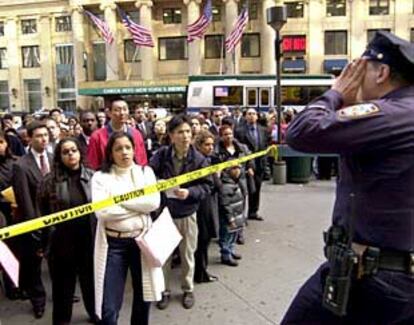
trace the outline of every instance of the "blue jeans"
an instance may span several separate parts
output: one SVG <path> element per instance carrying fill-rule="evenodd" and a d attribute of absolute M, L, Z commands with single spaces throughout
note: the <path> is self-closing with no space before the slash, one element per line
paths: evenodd
<path fill-rule="evenodd" d="M 224 260 L 229 260 L 233 257 L 231 256 L 234 252 L 235 243 L 238 235 L 238 231 L 233 232 L 229 232 L 227 229 L 227 220 L 224 220 L 224 218 L 220 218 L 219 221 L 219 242 L 221 257 Z"/>
<path fill-rule="evenodd" d="M 146 325 L 149 321 L 149 313 L 150 303 L 143 300 L 141 257 L 140 251 L 134 239 L 128 238 L 123 239 L 108 237 L 108 250 L 104 286 L 104 296 L 103 300 L 101 325 L 116 325 L 118 320 L 120 310 L 122 306 L 124 291 L 128 268 L 130 268 L 133 288 L 133 299 L 131 321 L 130 325 Z"/>

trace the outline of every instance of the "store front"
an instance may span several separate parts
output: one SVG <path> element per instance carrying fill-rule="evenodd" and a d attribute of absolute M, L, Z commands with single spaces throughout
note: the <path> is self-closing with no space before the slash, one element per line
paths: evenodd
<path fill-rule="evenodd" d="M 158 81 L 148 81 L 132 82 L 128 82 L 129 86 L 125 86 L 126 81 L 88 82 L 81 84 L 78 93 L 83 96 L 103 97 L 106 108 L 112 96 L 120 96 L 126 100 L 131 108 L 136 105 L 143 105 L 155 108 L 165 108 L 170 111 L 176 113 L 183 111 L 186 106 L 186 96 L 188 79 L 172 80 L 162 82 Z"/>

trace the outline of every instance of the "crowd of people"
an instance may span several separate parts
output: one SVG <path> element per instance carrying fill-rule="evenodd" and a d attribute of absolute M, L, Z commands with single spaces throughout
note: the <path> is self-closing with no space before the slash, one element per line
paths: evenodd
<path fill-rule="evenodd" d="M 148 324 L 150 301 L 156 301 L 158 309 L 167 309 L 171 296 L 169 276 L 172 262 L 180 260 L 181 272 L 182 306 L 188 310 L 195 304 L 194 283 L 213 282 L 219 278 L 208 271 L 209 245 L 212 239 L 217 238 L 222 265 L 236 267 L 242 257 L 236 251 L 236 244 L 245 244 L 243 229 L 249 220 L 264 220 L 259 213 L 261 183 L 269 174 L 268 157 L 260 157 L 207 177 L 185 184 L 169 193 L 158 193 L 129 201 L 97 211 L 93 214 L 13 238 L 7 242 L 20 262 L 20 287 L 15 288 L 7 275 L 3 277 L 6 296 L 11 299 L 30 299 L 35 318 L 42 318 L 46 305 L 46 293 L 42 280 L 42 261 L 46 257 L 52 285 L 53 324 L 69 324 L 72 316 L 72 304 L 80 299 L 75 295 L 76 279 L 79 279 L 83 303 L 91 323 L 116 324 L 122 304 L 127 271 L 131 270 L 133 290 L 131 324 Z M 83 111 L 78 115 L 67 118 L 58 108 L 40 116 L 26 115 L 18 127 L 12 114 L 3 115 L 0 136 L 0 191 L 13 187 L 15 195 L 15 205 L 2 197 L 0 202 L 1 226 L 7 226 L 147 186 L 161 179 L 167 179 L 217 163 L 239 158 L 264 149 L 277 139 L 276 115 L 273 110 L 263 116 L 253 108 L 230 110 L 225 107 L 192 115 L 180 114 L 157 119 L 156 114 L 139 105 L 130 109 L 122 98 L 113 98 L 108 109 L 97 112 Z M 164 207 L 168 209 L 182 238 L 178 248 L 163 267 L 163 278 L 147 264 L 134 239 L 147 231 Z M 282 138 L 286 128 L 282 122 Z"/>

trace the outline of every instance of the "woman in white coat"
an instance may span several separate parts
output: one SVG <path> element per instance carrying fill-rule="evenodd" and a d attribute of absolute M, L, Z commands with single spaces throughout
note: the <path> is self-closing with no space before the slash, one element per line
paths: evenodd
<path fill-rule="evenodd" d="M 159 193 L 137 198 L 97 211 L 98 223 L 94 257 L 95 271 L 96 314 L 101 320 L 100 324 L 111 325 L 117 324 L 120 308 L 121 310 L 128 267 L 131 271 L 133 290 L 133 300 L 131 320 L 131 325 L 148 325 L 150 301 L 159 301 L 164 279 L 157 279 L 156 272 L 147 265 L 134 239 L 151 227 L 151 218 L 149 213 L 157 209 L 160 203 L 160 197 Z M 107 145 L 105 161 L 100 172 L 95 173 L 92 180 L 92 201 L 98 201 L 144 187 L 157 181 L 151 168 L 137 165 L 134 161 L 134 141 L 128 133 L 112 133 Z"/>

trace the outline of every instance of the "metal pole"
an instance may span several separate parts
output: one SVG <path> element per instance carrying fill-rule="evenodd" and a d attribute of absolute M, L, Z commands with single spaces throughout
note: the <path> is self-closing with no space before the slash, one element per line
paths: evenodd
<path fill-rule="evenodd" d="M 281 100 L 281 61 L 280 35 L 280 31 L 276 30 L 275 46 L 276 58 L 276 97 L 277 119 L 277 124 L 278 144 L 281 144 L 281 114 L 282 113 Z"/>

